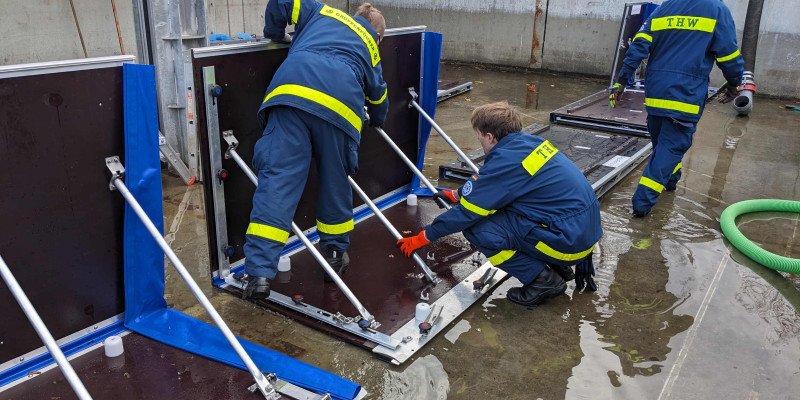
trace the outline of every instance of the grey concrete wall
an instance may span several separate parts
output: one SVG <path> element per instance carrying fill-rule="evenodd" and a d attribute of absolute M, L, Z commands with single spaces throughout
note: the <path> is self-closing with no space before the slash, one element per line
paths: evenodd
<path fill-rule="evenodd" d="M 373 0 L 373 4 L 384 12 L 388 27 L 423 25 L 444 34 L 443 59 L 608 76 L 613 60 L 624 0 Z M 5 38 L 0 51 L 0 65 L 77 58 L 82 58 L 83 54 L 68 0 L 30 0 L 22 1 L 0 0 L 2 7 L 0 14 L 0 37 Z M 755 73 L 759 93 L 800 98 L 800 9 L 796 0 L 765 0 Z M 239 32 L 262 35 L 266 0 L 206 0 L 209 33 L 224 33 L 233 37 Z M 90 57 L 120 54 L 110 0 L 73 0 Z M 131 0 L 116 0 L 126 53 L 136 53 L 131 6 Z M 724 0 L 731 10 L 741 37 L 748 0 Z M 333 0 L 328 2 L 331 6 L 352 12 L 361 1 Z M 712 74 L 712 83 L 722 82 L 721 74 L 716 70 Z"/>
<path fill-rule="evenodd" d="M 0 65 L 4 65 L 37 62 L 84 58 L 84 54 L 69 0 L 28 0 L 22 1 L 0 0 L 0 35 L 3 39 L 0 48 Z M 89 57 L 111 56 L 121 54 L 119 42 L 111 2 L 107 0 L 73 0 L 78 20 Z M 132 4 L 130 0 L 115 0 L 125 50 L 127 54 L 136 54 L 136 49 L 132 11 Z"/>
<path fill-rule="evenodd" d="M 527 0 L 523 1 L 499 0 L 489 2 L 482 0 L 375 0 L 370 1 L 383 10 L 389 26 L 427 25 L 430 29 L 444 34 L 443 59 L 487 63 L 598 75 L 610 75 L 624 5 L 628 0 Z M 755 74 L 759 93 L 800 98 L 800 23 L 800 9 L 796 0 L 765 0 L 761 23 Z M 723 0 L 730 9 L 736 23 L 740 41 L 748 0 Z M 719 84 L 724 79 L 716 68 L 712 75 L 712 83 Z"/>

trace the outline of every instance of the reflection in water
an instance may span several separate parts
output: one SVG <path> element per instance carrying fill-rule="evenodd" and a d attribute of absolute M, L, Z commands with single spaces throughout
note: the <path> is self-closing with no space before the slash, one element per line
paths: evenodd
<path fill-rule="evenodd" d="M 688 315 L 674 315 L 674 309 L 683 301 L 665 289 L 670 276 L 667 261 L 662 253 L 661 239 L 649 237 L 651 245 L 647 247 L 631 247 L 627 252 L 619 256 L 614 281 L 611 285 L 606 303 L 610 314 L 606 320 L 598 319 L 596 329 L 601 336 L 598 340 L 611 345 L 604 348 L 619 358 L 623 375 L 631 377 L 638 375 L 650 376 L 661 372 L 663 364 L 671 350 L 668 343 L 672 337 L 690 327 L 694 318 Z M 619 385 L 617 377 L 610 374 L 611 384 Z M 637 243 L 647 242 L 644 237 L 632 240 Z"/>
<path fill-rule="evenodd" d="M 386 399 L 446 399 L 450 388 L 449 378 L 441 362 L 433 354 L 417 359 L 402 372 L 395 372 L 387 370 L 384 374 L 384 383 L 381 398 Z"/>

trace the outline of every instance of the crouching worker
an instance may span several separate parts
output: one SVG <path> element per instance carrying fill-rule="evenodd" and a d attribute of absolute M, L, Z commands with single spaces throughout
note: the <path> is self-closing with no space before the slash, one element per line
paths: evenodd
<path fill-rule="evenodd" d="M 487 157 L 481 170 L 456 191 L 443 191 L 434 195 L 455 205 L 439 216 L 416 236 L 399 240 L 397 244 L 406 256 L 410 256 L 413 251 L 433 241 L 459 231 L 488 258 L 491 263 L 522 282 L 523 286 L 510 289 L 507 294 L 508 300 L 527 306 L 537 305 L 566 291 L 566 280 L 576 279 L 570 266 L 577 264 L 577 285 L 580 290 L 585 284 L 591 290 L 597 290 L 593 280 L 592 252 L 602 233 L 598 201 L 591 186 L 576 165 L 545 139 L 521 132 L 522 125 L 518 112 L 506 102 L 486 104 L 474 110 L 470 120 Z"/>

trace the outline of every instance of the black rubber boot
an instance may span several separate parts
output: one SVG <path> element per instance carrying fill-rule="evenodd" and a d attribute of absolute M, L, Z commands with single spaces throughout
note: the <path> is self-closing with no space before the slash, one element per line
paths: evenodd
<path fill-rule="evenodd" d="M 247 276 L 245 286 L 242 293 L 242 299 L 264 299 L 268 298 L 270 294 L 269 281 L 266 277 Z"/>
<path fill-rule="evenodd" d="M 323 252 L 323 256 L 328 263 L 336 273 L 340 276 L 348 269 L 350 261 L 348 253 L 338 251 L 332 246 L 327 246 Z M 324 282 L 333 282 L 333 280 L 325 271 L 324 276 Z"/>
<path fill-rule="evenodd" d="M 526 306 L 534 306 L 540 304 L 550 298 L 556 297 L 564 292 L 567 286 L 564 280 L 551 267 L 547 267 L 531 282 L 521 287 L 512 288 L 508 291 L 507 296 L 508 300 Z"/>
<path fill-rule="evenodd" d="M 633 209 L 633 216 L 637 218 L 642 218 L 649 214 L 650 210 L 644 211 L 639 211 L 635 209 Z"/>
<path fill-rule="evenodd" d="M 575 274 L 573 271 L 572 266 L 562 266 L 554 264 L 550 264 L 546 264 L 555 271 L 563 280 L 567 282 L 575 279 Z"/>

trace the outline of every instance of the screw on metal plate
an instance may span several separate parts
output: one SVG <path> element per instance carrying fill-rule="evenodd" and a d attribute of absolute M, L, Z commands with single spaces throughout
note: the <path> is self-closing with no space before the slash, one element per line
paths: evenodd
<path fill-rule="evenodd" d="M 354 318 L 344 316 L 344 315 L 339 312 L 338 312 L 334 315 L 332 315 L 332 319 L 342 324 L 349 324 L 354 322 Z"/>
<path fill-rule="evenodd" d="M 225 159 L 230 159 L 231 157 L 230 152 L 238 147 L 239 142 L 235 137 L 232 130 L 227 130 L 222 132 L 223 138 L 228 145 L 228 147 L 225 152 Z"/>
<path fill-rule="evenodd" d="M 120 161 L 119 156 L 112 156 L 105 159 L 106 166 L 111 174 L 111 179 L 109 183 L 109 189 L 112 191 L 116 190 L 116 186 L 114 184 L 115 179 L 121 179 L 124 177 L 125 169 Z"/>
<path fill-rule="evenodd" d="M 412 336 L 406 336 L 400 341 L 403 343 L 408 343 L 412 341 L 413 340 Z"/>

